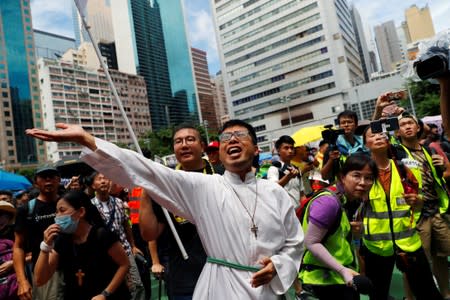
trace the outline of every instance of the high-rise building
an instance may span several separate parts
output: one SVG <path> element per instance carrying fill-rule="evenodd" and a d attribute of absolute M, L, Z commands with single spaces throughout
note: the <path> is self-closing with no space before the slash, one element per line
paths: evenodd
<path fill-rule="evenodd" d="M 218 124 L 221 126 L 229 119 L 227 99 L 226 97 L 223 79 L 223 77 L 220 70 L 215 77 L 211 77 L 211 83 L 213 91 L 214 104 L 216 112 L 216 116 L 218 117 Z"/>
<path fill-rule="evenodd" d="M 65 52 L 60 58 L 64 61 L 76 65 L 86 66 L 87 67 L 95 70 L 101 68 L 100 60 L 99 61 L 92 43 L 87 42 L 83 42 L 77 49 L 70 49 Z M 103 61 L 106 62 L 106 58 L 102 57 Z"/>
<path fill-rule="evenodd" d="M 99 42 L 98 45 L 101 55 L 106 59 L 106 63 L 109 69 L 119 70 L 118 69 L 118 65 L 116 52 L 115 43 L 113 42 Z"/>
<path fill-rule="evenodd" d="M 45 152 L 44 143 L 36 140 L 25 135 L 25 129 L 35 127 L 42 127 L 42 113 L 41 109 L 39 87 L 35 57 L 36 57 L 33 37 L 32 18 L 30 8 L 30 1 L 8 0 L 0 0 L 0 115 L 0 163 L 5 168 L 15 168 L 23 164 L 33 163 L 44 160 Z"/>
<path fill-rule="evenodd" d="M 393 20 L 392 20 L 376 26 L 375 26 L 374 30 L 375 34 L 375 39 L 379 57 L 380 58 L 381 68 L 382 72 L 389 72 L 395 70 L 402 62 L 402 56 L 400 42 L 398 37 L 396 28 Z"/>
<path fill-rule="evenodd" d="M 112 98 L 111 90 L 106 77 L 101 69 L 90 68 L 82 64 L 83 60 L 67 62 L 60 60 L 46 59 L 40 58 L 38 62 L 39 70 L 39 77 L 41 84 L 42 104 L 45 111 L 43 123 L 45 128 L 55 128 L 55 123 L 60 122 L 80 125 L 95 136 L 117 143 L 126 144 L 133 143 L 116 102 Z M 143 135 L 151 129 L 150 116 L 144 78 L 136 75 L 122 73 L 115 70 L 109 70 L 113 81 L 133 130 L 138 137 Z M 57 161 L 66 156 L 78 156 L 81 151 L 81 146 L 73 143 L 46 143 L 48 160 Z"/>
<path fill-rule="evenodd" d="M 358 48 L 359 55 L 364 76 L 365 82 L 370 82 L 370 74 L 375 71 L 371 68 L 370 61 L 369 52 L 366 39 L 364 32 L 363 24 L 361 20 L 361 17 L 355 6 L 352 6 L 351 11 L 352 20 L 353 26 L 355 30 L 355 37 Z"/>
<path fill-rule="evenodd" d="M 375 107 L 376 101 L 379 95 L 388 91 L 405 89 L 404 88 L 406 80 L 402 76 L 398 70 L 394 72 L 384 73 L 379 76 L 372 76 L 371 81 L 368 83 L 363 84 L 350 88 L 348 92 L 347 99 L 345 100 L 344 107 L 357 113 L 359 120 L 371 120 Z"/>
<path fill-rule="evenodd" d="M 401 60 L 403 61 L 407 61 L 407 48 L 408 50 L 407 41 L 407 37 L 404 30 L 403 23 L 401 25 L 396 28 L 397 32 L 397 36 L 399 41 L 399 45 L 401 54 Z"/>
<path fill-rule="evenodd" d="M 118 1 L 96 0 L 102 9 L 86 6 L 86 13 L 87 21 L 93 30 L 95 23 L 90 18 L 94 16 L 98 19 L 100 14 L 107 14 L 113 25 L 107 29 L 112 33 L 116 54 L 118 69 L 122 72 L 142 75 L 146 80 L 149 107 L 152 113 L 152 125 L 154 129 L 158 129 L 176 125 L 183 122 L 191 122 L 198 123 L 200 118 L 190 48 L 186 34 L 184 13 L 181 0 L 149 0 Z"/>
<path fill-rule="evenodd" d="M 198 96 L 199 97 L 200 109 L 203 120 L 203 122 L 207 121 L 207 126 L 215 130 L 219 130 L 219 125 L 214 103 L 214 99 L 212 86 L 208 69 L 207 58 L 207 54 L 205 51 L 195 48 L 191 48 L 191 52 L 193 63 L 195 78 Z"/>
<path fill-rule="evenodd" d="M 47 58 L 56 59 L 60 57 L 69 49 L 75 49 L 75 39 L 73 38 L 63 36 L 52 33 L 34 29 L 34 37 L 36 53 L 37 57 L 42 57 Z"/>
<path fill-rule="evenodd" d="M 434 36 L 435 34 L 433 23 L 428 5 L 422 8 L 419 8 L 415 5 L 413 5 L 405 10 L 405 26 L 404 24 L 405 35 L 407 39 L 407 43 L 413 43 L 420 40 L 430 38 Z"/>
<path fill-rule="evenodd" d="M 331 122 L 342 107 L 344 91 L 351 86 L 364 82 L 364 78 L 349 7 L 346 0 L 302 1 L 290 0 L 246 1 L 223 0 L 213 2 L 213 13 L 226 93 L 228 98 L 231 117 L 247 120 L 258 129 L 258 142 L 263 149 L 268 148 L 272 139 L 284 134 L 292 134 L 295 128 L 316 122 Z"/>
<path fill-rule="evenodd" d="M 118 66 L 115 43 L 114 40 L 114 34 L 111 9 L 111 0 L 89 0 L 84 7 L 83 13 L 88 23 L 92 37 L 94 41 L 91 41 L 87 32 L 83 27 L 81 17 L 78 12 L 77 7 L 73 4 L 72 6 L 74 22 L 74 28 L 76 44 L 77 48 L 84 43 L 90 43 L 94 42 L 97 44 L 102 56 L 106 58 L 105 62 L 108 66 L 109 69 L 118 70 Z M 131 74 L 136 74 L 136 70 L 132 70 Z"/>
<path fill-rule="evenodd" d="M 369 51 L 369 59 L 371 68 L 373 73 L 379 72 L 378 66 L 376 53 L 373 51 Z"/>
<path fill-rule="evenodd" d="M 111 0 L 90 0 L 86 2 L 84 14 L 89 24 L 91 33 L 95 41 L 90 41 L 87 33 L 82 26 L 82 22 L 78 13 L 75 5 L 72 6 L 74 19 L 74 26 L 76 45 L 78 47 L 84 42 L 93 42 L 97 43 L 102 42 L 107 44 L 114 41 L 114 34 L 112 22 L 111 5 Z"/>

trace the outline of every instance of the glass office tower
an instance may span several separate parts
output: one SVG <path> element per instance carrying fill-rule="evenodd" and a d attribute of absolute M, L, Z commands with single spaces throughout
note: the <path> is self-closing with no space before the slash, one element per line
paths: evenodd
<path fill-rule="evenodd" d="M 96 23 L 96 19 L 110 19 L 113 26 L 101 30 L 109 29 L 114 37 L 117 58 L 118 70 L 126 73 L 142 75 L 146 82 L 151 119 L 152 129 L 159 129 L 173 126 L 185 122 L 198 123 L 200 120 L 199 116 L 198 99 L 196 92 L 194 74 L 189 45 L 187 37 L 183 6 L 181 0 L 138 0 L 118 1 L 96 0 L 92 2 L 99 5 L 86 6 L 87 21 L 93 31 Z M 76 18 L 75 27 L 76 35 L 81 37 L 81 30 Z"/>
<path fill-rule="evenodd" d="M 24 0 L 0 0 L 0 111 L 2 115 L 0 119 L 0 160 L 5 168 L 15 168 L 22 164 L 37 162 L 45 157 L 45 150 L 42 145 L 35 140 L 25 135 L 25 129 L 35 127 L 42 127 L 40 98 L 34 47 L 30 7 L 30 1 Z"/>
<path fill-rule="evenodd" d="M 193 69 L 190 54 L 190 48 L 186 36 L 185 23 L 182 4 L 180 0 L 169 0 L 159 1 L 137 0 L 131 2 L 131 7 L 135 40 L 138 59 L 137 68 L 137 73 L 145 77 L 147 88 L 153 130 L 173 126 L 185 122 L 199 123 L 199 119 L 196 93 L 193 74 Z"/>

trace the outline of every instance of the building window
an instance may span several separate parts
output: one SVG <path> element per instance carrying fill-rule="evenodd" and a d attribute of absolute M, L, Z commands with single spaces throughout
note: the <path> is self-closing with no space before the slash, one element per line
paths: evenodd
<path fill-rule="evenodd" d="M 261 137 L 257 137 L 257 141 L 258 143 L 267 141 L 267 139 L 268 141 L 267 136 L 259 136 Z"/>
<path fill-rule="evenodd" d="M 254 128 L 255 132 L 263 131 L 266 130 L 266 125 L 261 125 L 259 126 L 255 126 Z"/>

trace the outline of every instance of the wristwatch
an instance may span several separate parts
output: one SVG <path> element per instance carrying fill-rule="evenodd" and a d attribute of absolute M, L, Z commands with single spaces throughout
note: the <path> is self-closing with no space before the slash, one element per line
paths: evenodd
<path fill-rule="evenodd" d="M 101 292 L 101 296 L 102 294 L 107 300 L 112 294 L 106 290 L 104 290 Z"/>

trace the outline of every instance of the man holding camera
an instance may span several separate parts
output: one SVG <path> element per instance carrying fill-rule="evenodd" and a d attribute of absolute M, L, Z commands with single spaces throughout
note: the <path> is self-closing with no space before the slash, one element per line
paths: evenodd
<path fill-rule="evenodd" d="M 324 155 L 323 166 L 321 173 L 323 179 L 329 180 L 331 184 L 334 182 L 339 171 L 341 165 L 349 155 L 359 152 L 365 152 L 364 145 L 361 136 L 354 135 L 358 124 L 358 119 L 357 115 L 354 111 L 346 110 L 339 114 L 337 118 L 339 126 L 345 132 L 336 138 L 336 145 L 330 144 L 329 149 Z"/>
<path fill-rule="evenodd" d="M 283 135 L 276 141 L 275 146 L 277 150 L 279 157 L 280 161 L 272 163 L 274 165 L 270 167 L 267 172 L 267 178 L 268 180 L 276 182 L 284 188 L 288 193 L 290 197 L 295 208 L 297 208 L 299 205 L 301 190 L 300 171 L 290 163 L 295 154 L 294 146 L 295 142 L 290 136 Z"/>
<path fill-rule="evenodd" d="M 417 229 L 420 235 L 424 249 L 428 257 L 432 259 L 433 272 L 436 277 L 442 296 L 446 299 L 450 297 L 450 293 L 448 289 L 448 277 L 447 258 L 450 253 L 450 230 L 447 222 L 443 215 L 448 213 L 449 198 L 445 186 L 445 182 L 442 178 L 442 173 L 445 168 L 443 157 L 420 145 L 417 135 L 420 129 L 419 125 L 415 117 L 406 113 L 404 113 L 398 117 L 399 121 L 399 126 L 398 135 L 401 140 L 400 145 L 396 148 L 395 155 L 397 159 L 402 161 L 413 173 L 418 180 L 422 190 L 421 196 L 424 202 L 424 205 L 421 212 L 416 212 L 420 217 L 417 225 Z"/>

